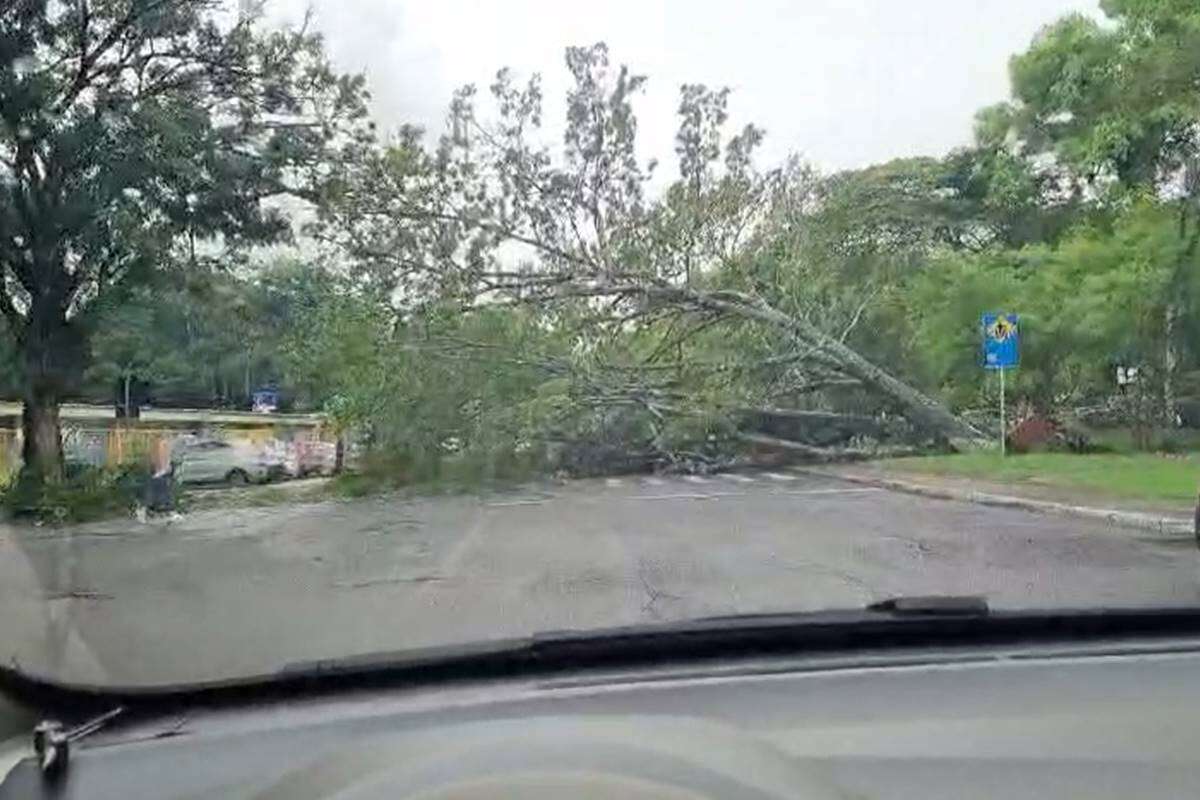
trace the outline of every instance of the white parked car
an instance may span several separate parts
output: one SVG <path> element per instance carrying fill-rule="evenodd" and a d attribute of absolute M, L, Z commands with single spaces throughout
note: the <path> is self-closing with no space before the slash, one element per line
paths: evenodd
<path fill-rule="evenodd" d="M 182 483 L 222 483 L 237 485 L 266 481 L 282 471 L 282 465 L 264 450 L 249 444 L 234 443 L 213 439 L 206 439 L 182 443 L 176 449 L 174 455 L 176 479 Z"/>

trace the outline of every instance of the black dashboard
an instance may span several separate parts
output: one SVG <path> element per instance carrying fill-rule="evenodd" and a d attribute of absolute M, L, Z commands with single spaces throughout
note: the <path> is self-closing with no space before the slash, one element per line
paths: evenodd
<path fill-rule="evenodd" d="M 1200 796 L 1200 714 L 1200 638 L 1027 647 L 989 646 L 940 653 L 916 648 L 875 654 L 753 658 L 371 690 L 218 708 L 182 708 L 101 731 L 76 746 L 67 773 L 49 781 L 29 756 L 27 737 L 12 740 L 0 754 L 0 798 L 261 797 L 315 798 L 652 797 L 677 798 L 998 798 L 1003 797 L 1172 798 Z"/>

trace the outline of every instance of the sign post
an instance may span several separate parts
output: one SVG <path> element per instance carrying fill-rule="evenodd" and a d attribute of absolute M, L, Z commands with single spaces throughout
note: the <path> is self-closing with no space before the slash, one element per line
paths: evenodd
<path fill-rule="evenodd" d="M 1002 457 L 1006 451 L 1005 371 L 1019 363 L 1019 339 L 1018 316 L 1014 314 L 988 312 L 981 315 L 981 324 L 983 336 L 983 365 L 986 370 L 999 370 L 1000 394 L 1000 444 Z"/>
<path fill-rule="evenodd" d="M 1005 388 L 1005 369 L 1001 368 L 999 371 L 1000 395 L 1000 445 L 1002 457 L 1006 455 L 1006 429 Z"/>

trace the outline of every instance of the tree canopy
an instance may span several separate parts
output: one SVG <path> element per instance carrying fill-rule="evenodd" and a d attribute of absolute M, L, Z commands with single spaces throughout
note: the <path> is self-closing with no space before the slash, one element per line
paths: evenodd
<path fill-rule="evenodd" d="M 319 37 L 305 30 L 263 32 L 252 15 L 235 15 L 218 0 L 17 0 L 0 19 L 0 306 L 15 336 L 25 376 L 25 468 L 56 475 L 62 461 L 57 430 L 57 402 L 78 380 L 87 356 L 85 314 L 101 297 L 145 284 L 152 272 L 168 262 L 191 263 L 290 235 L 286 217 L 264 200 L 290 193 L 314 198 L 332 150 L 356 136 L 352 126 L 365 115 L 363 79 L 336 75 L 324 59 Z"/>
<path fill-rule="evenodd" d="M 545 125 L 542 79 L 500 69 L 487 87 L 465 86 L 450 99 L 446 130 L 435 140 L 411 126 L 375 139 L 366 120 L 363 82 L 331 71 L 316 37 L 304 30 L 271 32 L 224 12 L 216 0 L 95 0 L 71 4 L 27 2 L 0 23 L 0 190 L 0 298 L 26 400 L 27 441 L 39 442 L 37 410 L 73 392 L 102 393 L 117 375 L 152 379 L 162 394 L 243 401 L 261 380 L 279 380 L 298 407 L 324 411 L 412 471 L 435 469 L 446 459 L 492 473 L 609 449 L 663 460 L 693 458 L 732 445 L 748 412 L 779 408 L 862 412 L 905 420 L 910 441 L 943 445 L 981 436 L 961 413 L 987 408 L 993 389 L 978 362 L 981 312 L 1005 310 L 1022 314 L 1023 354 L 1013 385 L 1021 401 L 1051 413 L 1114 399 L 1116 366 L 1136 367 L 1159 422 L 1170 423 L 1200 366 L 1197 249 L 1200 238 L 1200 10 L 1185 0 L 1106 0 L 1107 21 L 1074 14 L 1049 25 L 1011 63 L 1012 97 L 977 114 L 974 142 L 955 151 L 824 174 L 797 157 L 765 167 L 756 158 L 766 131 L 730 120 L 730 89 L 689 83 L 679 86 L 674 168 L 639 159 L 637 112 L 646 80 L 599 43 L 564 50 L 569 83 L 562 125 Z M 312 204 L 306 247 L 290 259 L 246 259 L 250 246 L 287 239 L 292 225 L 272 197 L 299 196 Z"/>

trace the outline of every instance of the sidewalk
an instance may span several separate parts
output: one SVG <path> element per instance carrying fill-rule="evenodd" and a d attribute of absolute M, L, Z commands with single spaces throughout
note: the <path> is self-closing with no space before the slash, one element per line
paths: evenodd
<path fill-rule="evenodd" d="M 1091 492 L 1046 486 L 1019 485 L 905 471 L 892 468 L 885 461 L 803 468 L 804 472 L 921 496 L 993 506 L 1018 508 L 1034 512 L 1100 520 L 1110 525 L 1141 530 L 1175 538 L 1195 535 L 1194 509 L 1177 503 L 1146 503 L 1103 496 Z"/>

